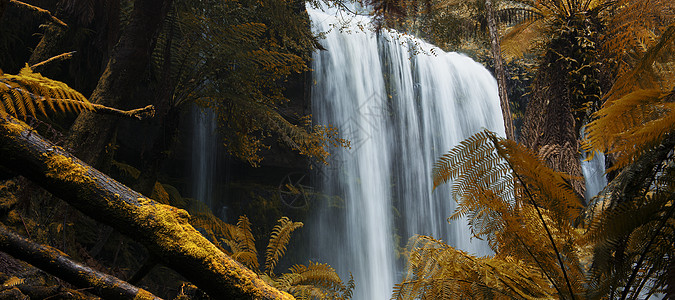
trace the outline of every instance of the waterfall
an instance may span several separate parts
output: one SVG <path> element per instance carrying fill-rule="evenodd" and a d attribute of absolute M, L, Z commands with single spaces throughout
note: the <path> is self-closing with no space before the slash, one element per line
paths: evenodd
<path fill-rule="evenodd" d="M 605 174 L 605 157 L 603 153 L 599 152 L 596 153 L 591 160 L 586 160 L 588 156 L 586 152 L 582 152 L 581 159 L 581 163 L 582 173 L 584 177 L 586 189 L 585 196 L 586 200 L 588 201 L 599 193 L 607 184 L 607 178 Z M 583 126 L 580 134 L 581 138 L 585 139 L 585 132 Z"/>
<path fill-rule="evenodd" d="M 193 117 L 192 162 L 192 197 L 200 201 L 213 210 L 214 199 L 216 198 L 215 191 L 217 173 L 218 139 L 216 135 L 216 122 L 214 113 L 210 110 L 204 110 L 195 106 L 192 113 Z"/>
<path fill-rule="evenodd" d="M 412 234 L 426 234 L 445 241 L 451 245 L 477 255 L 490 254 L 487 245 L 472 238 L 464 220 L 445 222 L 455 207 L 447 184 L 432 191 L 431 173 L 434 162 L 462 140 L 485 128 L 504 134 L 496 81 L 484 67 L 465 56 L 455 53 L 445 53 L 422 41 L 384 30 L 378 34 L 361 28 L 369 22 L 368 17 L 354 16 L 348 24 L 336 14 L 308 8 L 314 31 L 326 33 L 321 43 L 328 51 L 317 51 L 313 57 L 312 111 L 315 122 L 336 126 L 343 136 L 351 141 L 351 149 L 333 149 L 329 166 L 317 169 L 315 183 L 323 196 L 319 199 L 323 205 L 309 223 L 308 228 L 312 231 L 312 260 L 330 263 L 344 277 L 351 271 L 357 283 L 354 299 L 389 299 L 395 281 L 400 281 L 403 268 L 399 254 Z"/>

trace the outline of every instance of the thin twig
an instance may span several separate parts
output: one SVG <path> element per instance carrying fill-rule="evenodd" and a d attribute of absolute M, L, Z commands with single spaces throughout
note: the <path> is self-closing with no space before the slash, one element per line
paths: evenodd
<path fill-rule="evenodd" d="M 64 53 L 50 58 L 41 62 L 35 64 L 30 66 L 30 67 L 34 72 L 38 72 L 38 69 L 45 66 L 45 65 L 58 61 L 66 60 L 72 58 L 76 51 L 72 51 L 70 52 Z"/>
<path fill-rule="evenodd" d="M 55 23 L 63 27 L 68 27 L 68 25 L 64 22 L 54 16 L 47 10 L 16 0 L 9 0 L 9 3 L 19 7 L 25 8 L 33 11 L 40 15 L 48 18 Z"/>

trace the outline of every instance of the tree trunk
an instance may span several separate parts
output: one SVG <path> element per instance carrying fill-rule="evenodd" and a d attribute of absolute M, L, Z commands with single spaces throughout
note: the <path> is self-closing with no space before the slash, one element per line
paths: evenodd
<path fill-rule="evenodd" d="M 61 148 L 42 138 L 26 125 L 11 116 L 0 116 L 0 164 L 19 173 L 37 183 L 56 196 L 64 200 L 87 215 L 110 226 L 142 244 L 165 265 L 175 270 L 214 298 L 243 299 L 294 299 L 291 295 L 277 290 L 266 283 L 253 272 L 226 255 L 204 237 L 188 223 L 189 214 L 185 211 L 171 206 L 160 204 L 145 197 L 87 165 Z"/>
<path fill-rule="evenodd" d="M 131 23 L 126 27 L 113 51 L 106 68 L 99 80 L 98 84 L 90 98 L 90 102 L 107 106 L 125 109 L 139 104 L 134 104 L 133 92 L 139 86 L 147 67 L 162 23 L 173 0 L 135 0 Z M 85 162 L 98 168 L 105 158 L 103 154 L 114 135 L 117 124 L 117 117 L 101 116 L 89 112 L 85 112 L 80 115 L 72 126 L 66 147 L 74 150 L 76 155 Z"/>
<path fill-rule="evenodd" d="M 137 297 L 150 300 L 162 300 L 149 292 L 138 288 L 113 276 L 101 273 L 74 261 L 61 251 L 51 247 L 35 243 L 23 237 L 11 232 L 8 228 L 0 224 L 0 250 L 1 250 L 17 258 L 25 261 L 64 280 L 81 288 L 94 288 L 88 291 L 106 299 L 110 299 L 131 300 Z"/>
<path fill-rule="evenodd" d="M 494 61 L 495 76 L 497 78 L 501 109 L 503 115 L 506 134 L 507 139 L 516 141 L 513 125 L 510 107 L 506 86 L 505 72 L 502 59 L 494 9 L 493 4 L 493 0 L 485 0 L 486 13 L 486 17 L 489 31 L 492 53 Z"/>

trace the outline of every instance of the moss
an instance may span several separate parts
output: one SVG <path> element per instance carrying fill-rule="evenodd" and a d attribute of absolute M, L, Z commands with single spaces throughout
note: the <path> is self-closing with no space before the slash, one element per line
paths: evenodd
<path fill-rule="evenodd" d="M 221 252 L 188 223 L 189 215 L 185 210 L 158 203 L 154 205 L 144 205 L 137 207 L 139 219 L 147 219 L 156 224 L 155 228 L 161 229 L 156 236 L 156 242 L 162 248 L 175 252 L 183 253 L 199 260 L 204 265 L 228 278 L 238 278 L 239 280 L 231 282 L 234 288 L 241 291 L 247 291 L 256 298 L 295 299 L 289 294 L 277 291 L 271 288 L 260 290 L 264 284 L 257 274 L 247 269 L 235 261 L 223 255 L 216 254 Z M 273 294 L 273 298 L 263 294 Z"/>
<path fill-rule="evenodd" d="M 94 180 L 86 174 L 88 174 L 88 168 L 79 164 L 74 162 L 72 158 L 61 155 L 54 154 L 52 155 L 44 153 L 43 155 L 48 157 L 46 164 L 48 168 L 46 175 L 53 178 L 65 181 L 79 183 L 86 183 Z"/>
<path fill-rule="evenodd" d="M 14 195 L 18 188 L 15 182 L 11 180 L 0 183 L 0 211 L 4 211 L 10 209 L 20 200 Z"/>
<path fill-rule="evenodd" d="M 156 299 L 153 294 L 143 289 L 140 289 L 140 287 L 137 293 L 133 299 L 136 300 L 151 300 Z"/>
<path fill-rule="evenodd" d="M 0 126 L 2 129 L 7 131 L 12 135 L 19 135 L 23 132 L 31 129 L 29 126 L 22 122 L 18 122 L 17 120 L 5 119 L 5 120 Z M 1 118 L 5 116 L 0 115 L 0 119 Z"/>

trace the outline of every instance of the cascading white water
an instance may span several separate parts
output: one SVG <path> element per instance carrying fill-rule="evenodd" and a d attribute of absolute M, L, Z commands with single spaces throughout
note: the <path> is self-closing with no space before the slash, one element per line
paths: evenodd
<path fill-rule="evenodd" d="M 218 143 L 219 139 L 216 136 L 216 120 L 213 112 L 209 110 L 205 110 L 195 107 L 193 114 L 192 169 L 192 197 L 204 203 L 207 207 L 212 208 L 213 203 L 215 196 L 215 192 L 216 169 L 218 153 Z"/>
<path fill-rule="evenodd" d="M 591 160 L 587 161 L 586 162 L 587 154 L 582 152 L 581 163 L 582 171 L 585 181 L 586 192 L 585 197 L 587 201 L 597 195 L 607 184 L 607 178 L 605 175 L 605 157 L 603 153 L 596 153 Z M 585 138 L 585 133 L 582 128 L 581 135 L 581 139 Z"/>
<path fill-rule="evenodd" d="M 400 280 L 402 265 L 396 254 L 412 234 L 432 235 L 468 252 L 483 255 L 490 251 L 485 244 L 472 240 L 465 221 L 457 221 L 449 226 L 445 219 L 455 210 L 448 186 L 442 186 L 432 193 L 431 171 L 435 161 L 460 141 L 486 127 L 504 136 L 496 81 L 483 66 L 460 54 L 443 52 L 419 40 L 400 37 L 397 33 L 382 31 L 379 35 L 358 26 L 369 22 L 366 17 L 354 17 L 349 25 L 331 13 L 308 8 L 315 32 L 327 32 L 321 43 L 327 50 L 315 53 L 313 65 L 312 108 L 315 122 L 336 126 L 344 137 L 351 141 L 351 149 L 333 149 L 330 165 L 317 171 L 317 184 L 330 201 L 307 226 L 313 230 L 313 259 L 330 263 L 343 276 L 352 271 L 357 284 L 354 299 L 389 299 L 394 282 Z M 412 47 L 425 53 L 411 56 Z"/>

